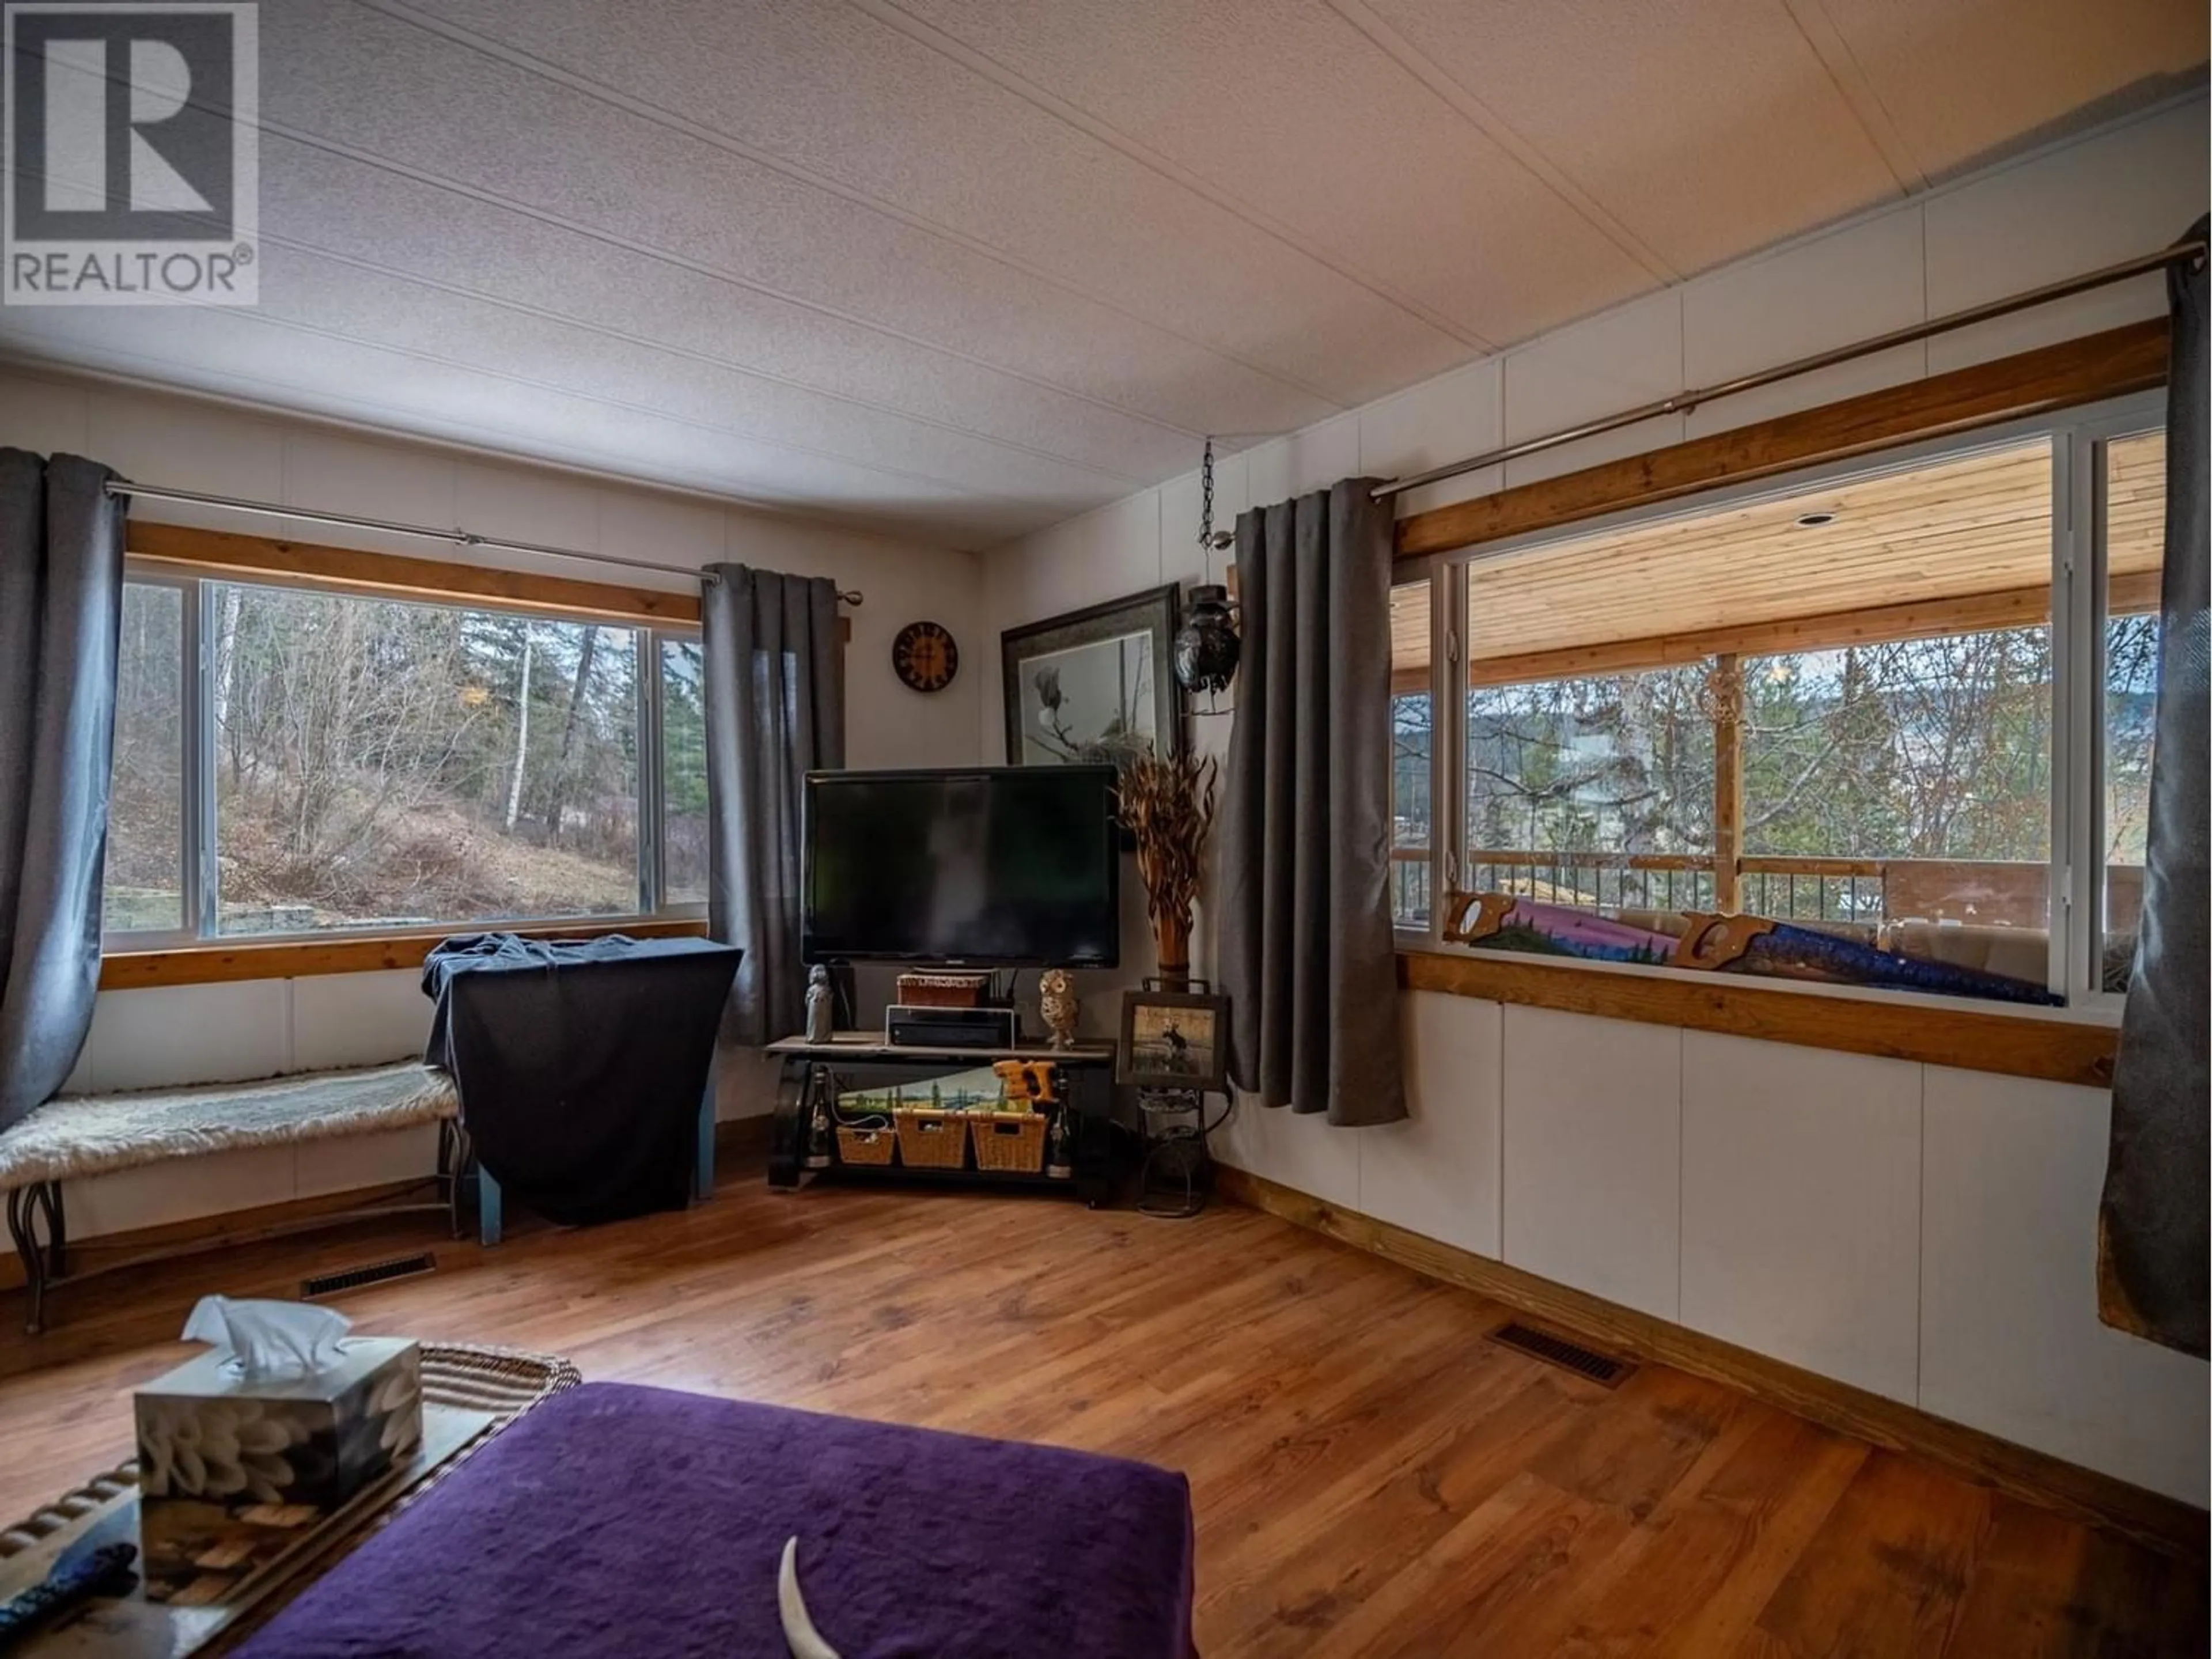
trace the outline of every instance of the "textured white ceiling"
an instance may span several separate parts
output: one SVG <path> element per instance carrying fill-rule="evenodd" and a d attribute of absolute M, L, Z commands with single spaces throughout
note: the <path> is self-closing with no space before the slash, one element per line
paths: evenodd
<path fill-rule="evenodd" d="M 957 547 L 992 544 L 1190 468 L 1202 434 L 1283 432 L 1925 183 L 2008 143 L 2150 92 L 2206 58 L 2205 9 L 2184 0 L 263 0 L 263 302 L 253 311 L 11 309 L 0 315 L 0 346 L 16 356 L 120 374 L 804 509 Z"/>

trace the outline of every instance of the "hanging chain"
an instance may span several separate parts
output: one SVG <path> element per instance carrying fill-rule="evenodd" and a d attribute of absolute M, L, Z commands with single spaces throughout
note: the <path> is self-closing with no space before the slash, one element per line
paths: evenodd
<path fill-rule="evenodd" d="M 1213 544 L 1212 523 L 1214 484 L 1212 446 L 1210 436 L 1206 441 L 1201 471 L 1202 507 L 1201 511 L 1201 530 L 1198 543 L 1203 548 L 1212 549 Z"/>

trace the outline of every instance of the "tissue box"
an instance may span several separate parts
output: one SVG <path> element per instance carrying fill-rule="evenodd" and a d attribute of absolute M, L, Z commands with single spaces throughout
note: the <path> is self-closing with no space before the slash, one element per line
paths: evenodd
<path fill-rule="evenodd" d="M 228 1505 L 246 1504 L 300 1504 L 330 1511 L 416 1450 L 422 1431 L 421 1355 L 416 1342 L 398 1339 L 347 1338 L 337 1364 L 304 1376 L 255 1379 L 234 1373 L 228 1353 L 211 1350 L 139 1389 L 134 1398 L 142 1498 L 191 1499 Z"/>

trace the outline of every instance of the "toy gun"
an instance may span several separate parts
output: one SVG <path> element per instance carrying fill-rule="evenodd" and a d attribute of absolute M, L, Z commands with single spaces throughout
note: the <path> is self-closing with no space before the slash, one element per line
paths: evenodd
<path fill-rule="evenodd" d="M 994 1069 L 1002 1080 L 1005 1095 L 1005 1110 L 1030 1111 L 1058 1104 L 1055 1074 L 1056 1063 L 1048 1060 L 1018 1060 L 995 1062 Z"/>

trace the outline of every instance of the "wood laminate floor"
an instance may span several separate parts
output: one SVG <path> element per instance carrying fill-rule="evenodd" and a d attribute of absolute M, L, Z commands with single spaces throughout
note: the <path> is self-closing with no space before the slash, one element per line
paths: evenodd
<path fill-rule="evenodd" d="M 590 1379 L 622 1379 L 1133 1455 L 1188 1471 L 1198 1514 L 1199 1638 L 1206 1656 L 2118 1656 L 2206 1653 L 2205 1571 L 1814 1427 L 1721 1386 L 1648 1367 L 1612 1392 L 1484 1340 L 1502 1309 L 1252 1211 L 1223 1206 L 1182 1224 L 1087 1210 L 1065 1200 L 831 1188 L 773 1194 L 751 1176 L 693 1212 L 576 1233 L 525 1226 L 495 1252 L 428 1237 L 419 1218 L 242 1249 L 92 1283 L 58 1297 L 56 1330 L 34 1341 L 20 1335 L 21 1292 L 0 1294 L 0 1520 L 11 1519 L 129 1452 L 129 1389 L 189 1352 L 172 1339 L 198 1293 L 295 1295 L 301 1274 L 433 1244 L 440 1270 L 337 1299 L 364 1330 L 514 1345 L 570 1355 Z"/>

